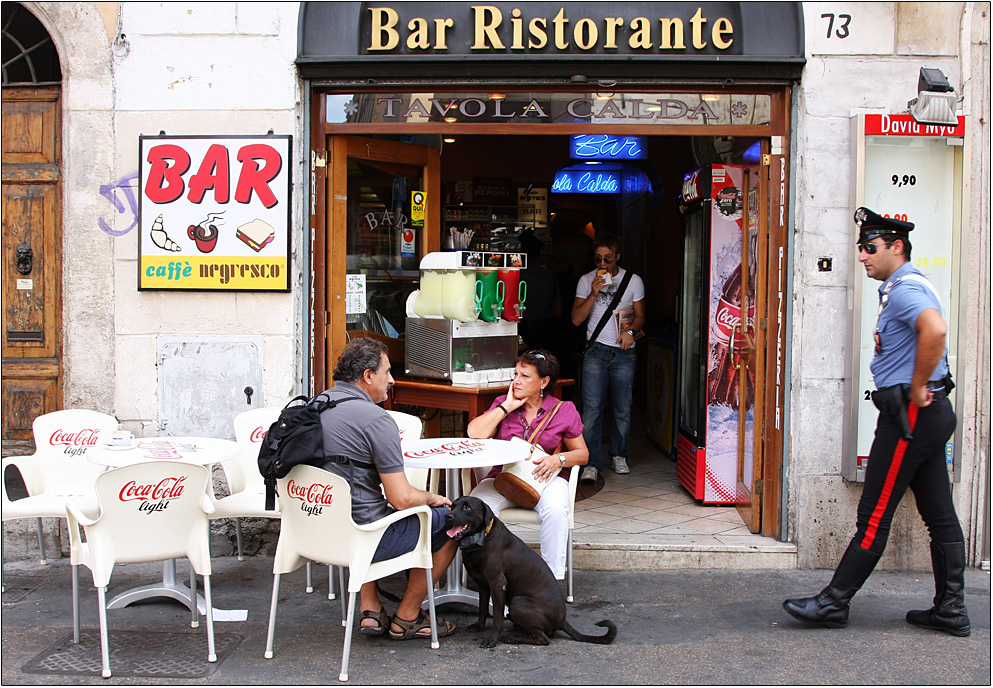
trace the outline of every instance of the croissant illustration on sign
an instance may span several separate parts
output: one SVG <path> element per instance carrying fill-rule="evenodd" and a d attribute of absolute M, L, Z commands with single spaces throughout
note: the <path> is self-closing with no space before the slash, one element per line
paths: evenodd
<path fill-rule="evenodd" d="M 267 244 L 273 241 L 275 231 L 272 226 L 260 219 L 256 219 L 241 226 L 237 229 L 236 237 L 245 243 L 257 253 Z"/>
<path fill-rule="evenodd" d="M 164 229 L 163 219 L 163 215 L 159 214 L 153 222 L 150 232 L 150 238 L 155 245 L 162 249 L 174 252 L 178 252 L 182 250 L 178 244 L 169 238 Z"/>

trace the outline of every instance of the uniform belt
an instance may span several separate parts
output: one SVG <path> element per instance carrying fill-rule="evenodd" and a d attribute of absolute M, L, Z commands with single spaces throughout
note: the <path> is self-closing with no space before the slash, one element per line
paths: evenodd
<path fill-rule="evenodd" d="M 927 388 L 935 392 L 939 391 L 943 391 L 945 388 L 945 383 L 944 379 L 940 380 L 932 380 L 927 383 Z"/>

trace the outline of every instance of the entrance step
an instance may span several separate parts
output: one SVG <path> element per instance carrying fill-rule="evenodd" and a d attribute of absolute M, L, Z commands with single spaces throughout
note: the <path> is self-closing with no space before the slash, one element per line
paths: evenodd
<path fill-rule="evenodd" d="M 789 570 L 797 568 L 797 550 L 796 545 L 757 535 L 741 535 L 717 537 L 673 535 L 644 535 L 582 533 L 574 532 L 573 558 L 575 570 L 638 571 L 683 569 L 709 569 L 726 570 L 771 569 Z M 511 527 L 532 549 L 538 549 L 538 531 Z"/>

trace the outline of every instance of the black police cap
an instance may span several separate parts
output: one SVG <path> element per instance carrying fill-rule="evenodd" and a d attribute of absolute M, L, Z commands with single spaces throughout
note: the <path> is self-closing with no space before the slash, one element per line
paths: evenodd
<path fill-rule="evenodd" d="M 854 220 L 860 231 L 858 242 L 860 244 L 878 237 L 888 235 L 898 235 L 906 237 L 915 228 L 913 223 L 887 217 L 883 217 L 868 208 L 859 207 L 854 214 Z"/>

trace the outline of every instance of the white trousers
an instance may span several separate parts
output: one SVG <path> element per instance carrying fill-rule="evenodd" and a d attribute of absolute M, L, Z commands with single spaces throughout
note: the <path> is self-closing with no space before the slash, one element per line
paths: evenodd
<path fill-rule="evenodd" d="M 546 562 L 557 580 L 564 580 L 568 539 L 569 484 L 564 478 L 556 476 L 544 490 L 535 508 L 540 524 L 540 551 L 542 559 Z M 488 478 L 481 481 L 471 492 L 471 496 L 479 498 L 491 508 L 495 516 L 499 517 L 502 509 L 519 506 L 495 490 L 493 478 Z"/>

